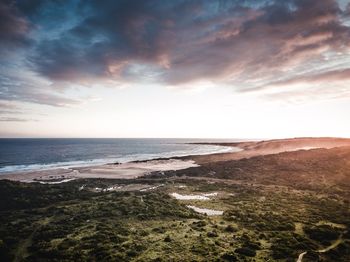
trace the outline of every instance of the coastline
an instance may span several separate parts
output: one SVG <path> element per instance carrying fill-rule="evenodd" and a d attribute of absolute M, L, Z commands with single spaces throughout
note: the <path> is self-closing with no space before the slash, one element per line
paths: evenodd
<path fill-rule="evenodd" d="M 184 169 L 191 167 L 197 167 L 198 165 L 189 160 L 186 161 L 174 159 L 169 159 L 167 160 L 154 160 L 141 163 L 131 162 L 120 164 L 108 164 L 91 166 L 85 167 L 63 168 L 43 170 L 26 171 L 0 175 L 0 180 L 4 179 L 25 182 L 52 182 L 67 181 L 68 179 L 91 178 L 120 179 L 132 179 L 140 177 L 156 171 L 167 171 L 172 170 L 174 171 Z"/>
<path fill-rule="evenodd" d="M 245 158 L 249 158 L 257 156 L 277 154 L 284 152 L 303 150 L 322 149 L 328 149 L 337 147 L 350 146 L 350 139 L 346 138 L 289 138 L 285 139 L 276 139 L 270 140 L 252 141 L 248 141 L 229 143 L 213 143 L 211 144 L 240 147 L 242 151 L 235 153 L 217 154 L 213 154 L 206 156 L 193 156 L 185 159 L 191 159 L 200 164 L 215 162 L 227 161 L 234 160 L 239 160 Z"/>
<path fill-rule="evenodd" d="M 170 157 L 166 157 L 142 160 L 137 160 L 124 163 L 113 163 L 75 167 L 45 169 L 6 173 L 0 174 L 0 180 L 6 179 L 24 182 L 59 183 L 81 178 L 129 179 L 132 179 L 148 175 L 153 172 L 176 171 L 199 166 L 205 164 L 217 162 L 237 160 L 259 156 L 275 154 L 291 151 L 319 149 L 326 149 L 344 146 L 350 146 L 350 139 L 336 138 L 295 138 L 289 139 L 270 140 L 217 143 L 218 142 L 210 143 L 194 143 L 197 144 L 223 146 L 241 149 L 233 152 L 216 153 L 201 155 L 193 155 Z"/>
<path fill-rule="evenodd" d="M 240 150 L 240 149 L 230 146 L 215 145 L 215 144 L 208 145 L 203 144 L 203 145 L 186 149 L 171 150 L 164 152 L 145 153 L 136 151 L 124 154 L 114 157 L 109 157 L 108 154 L 105 158 L 97 157 L 98 158 L 89 157 L 85 159 L 74 160 L 66 159 L 68 160 L 58 159 L 54 159 L 57 161 L 45 162 L 34 162 L 27 164 L 20 162 L 5 166 L 0 166 L 0 175 L 7 175 L 19 173 L 62 169 L 87 168 L 115 164 L 119 164 L 145 162 L 155 160 L 159 160 L 178 159 L 185 157 L 196 155 L 207 155 L 212 154 L 234 152 Z M 191 145 L 191 143 L 183 142 L 182 145 Z M 152 148 L 151 144 L 148 148 Z"/>
<path fill-rule="evenodd" d="M 55 251 L 54 256 L 58 258 L 69 256 L 69 261 L 74 261 L 71 250 L 86 251 L 86 243 L 95 250 L 101 240 L 103 246 L 112 246 L 105 252 L 112 257 L 117 252 L 124 261 L 128 261 L 129 253 L 136 250 L 132 245 L 127 250 L 114 248 L 115 238 L 110 238 L 111 232 L 123 232 L 124 242 L 134 241 L 147 248 L 152 248 L 150 253 L 141 251 L 135 255 L 141 260 L 151 261 L 155 251 L 159 257 L 179 258 L 176 253 L 168 254 L 169 247 L 175 250 L 190 247 L 181 254 L 188 260 L 200 260 L 208 256 L 203 252 L 213 247 L 212 240 L 227 244 L 221 246 L 215 245 L 217 261 L 228 255 L 245 261 L 252 257 L 259 261 L 297 259 L 304 252 L 303 260 L 335 261 L 334 257 L 341 257 L 348 262 L 349 238 L 349 200 L 350 140 L 326 139 L 292 139 L 254 142 L 241 145 L 245 149 L 237 153 L 184 157 L 180 159 L 161 159 L 66 170 L 35 172 L 25 175 L 26 180 L 30 174 L 33 184 L 6 180 L 0 180 L 4 243 L 13 243 L 8 252 L 21 258 L 31 257 L 38 258 Z M 24 241 L 33 243 L 24 248 L 25 252 L 20 252 Z M 193 253 L 192 247 L 199 244 L 200 253 Z M 316 237 L 327 232 L 327 240 Z M 170 166 L 179 168 L 174 171 L 168 171 Z"/>

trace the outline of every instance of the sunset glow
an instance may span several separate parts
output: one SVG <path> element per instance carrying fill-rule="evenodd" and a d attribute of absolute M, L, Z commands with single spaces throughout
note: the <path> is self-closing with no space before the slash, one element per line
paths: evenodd
<path fill-rule="evenodd" d="M 0 2 L 0 137 L 167 137 L 266 138 L 306 136 L 335 136 L 348 137 L 350 133 L 350 46 L 350 6 L 348 0 L 298 0 L 276 1 L 253 0 L 241 1 L 85 1 L 74 0 L 64 1 L 18 1 L 6 0 Z"/>

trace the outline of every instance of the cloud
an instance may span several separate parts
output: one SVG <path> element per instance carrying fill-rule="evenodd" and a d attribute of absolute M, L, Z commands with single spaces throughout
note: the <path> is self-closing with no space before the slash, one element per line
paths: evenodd
<path fill-rule="evenodd" d="M 329 71 L 311 75 L 302 76 L 298 78 L 292 78 L 288 80 L 277 81 L 268 85 L 249 90 L 249 93 L 253 91 L 262 93 L 265 98 L 276 100 L 282 100 L 294 103 L 302 103 L 310 100 L 333 99 L 346 99 L 350 98 L 350 69 L 341 69 L 339 70 Z"/>
<path fill-rule="evenodd" d="M 30 122 L 35 121 L 35 122 L 39 120 L 30 119 L 28 119 L 13 117 L 0 117 L 0 122 Z"/>
<path fill-rule="evenodd" d="M 299 74 L 303 67 L 311 62 L 326 63 L 322 57 L 326 52 L 335 51 L 349 50 L 349 29 L 341 24 L 339 20 L 339 11 L 335 1 L 284 1 L 280 4 L 275 3 L 259 10 L 263 13 L 245 22 L 237 29 L 231 26 L 221 30 L 221 35 L 228 35 L 228 37 L 222 37 L 203 45 L 185 48 L 190 53 L 175 57 L 172 70 L 168 71 L 166 75 L 168 81 L 178 83 L 196 78 L 206 78 L 230 82 L 245 89 L 273 81 L 277 77 L 293 77 Z M 314 70 L 318 71 L 317 64 Z"/>
<path fill-rule="evenodd" d="M 9 115 L 17 114 L 21 114 L 23 113 L 17 105 L 14 105 L 14 104 L 7 101 L 0 101 L 0 115 L 6 115 L 11 114 Z"/>
<path fill-rule="evenodd" d="M 337 82 L 350 81 L 350 68 L 346 69 L 343 69 L 331 71 L 329 71 L 317 74 L 311 75 L 303 76 L 299 78 L 295 78 L 285 81 L 274 83 L 274 85 L 283 85 L 299 83 L 304 83 L 302 82 L 311 83 L 322 83 Z"/>
<path fill-rule="evenodd" d="M 347 83 L 350 82 L 350 68 L 344 68 L 331 71 L 326 71 L 314 73 L 307 74 L 303 74 L 299 76 L 296 76 L 276 81 L 272 81 L 266 84 L 245 90 L 245 92 L 257 92 L 262 91 L 273 90 L 278 89 L 282 87 L 287 87 L 293 85 L 302 85 L 317 86 L 333 84 L 333 91 L 337 92 L 337 87 L 345 88 L 344 86 L 348 86 Z M 350 92 L 350 88 L 347 88 L 346 89 Z"/>
<path fill-rule="evenodd" d="M 285 86 L 280 89 L 269 90 L 263 93 L 262 92 L 262 97 L 267 100 L 282 101 L 288 103 L 295 104 L 299 104 L 311 101 L 326 100 L 333 100 L 350 99 L 350 90 L 345 86 L 349 84 L 349 82 L 344 85 L 335 86 L 337 87 L 330 89 L 328 85 L 311 85 L 307 84 L 305 85 L 295 85 Z"/>
<path fill-rule="evenodd" d="M 1 73 L 0 76 L 0 99 L 4 101 L 23 102 L 35 103 L 43 105 L 56 106 L 56 107 L 71 106 L 77 105 L 81 103 L 81 101 L 73 98 L 66 97 L 58 92 L 52 87 L 50 82 L 35 75 L 30 72 L 21 71 L 20 67 L 16 67 L 10 68 L 5 66 L 0 66 Z M 7 107 L 8 111 L 9 110 L 14 108 Z M 0 104 L 0 108 L 5 104 Z M 7 104 L 9 106 L 12 104 Z"/>
<path fill-rule="evenodd" d="M 21 46 L 27 44 L 28 40 L 27 35 L 29 31 L 30 26 L 28 20 L 23 16 L 20 13 L 14 2 L 9 0 L 2 0 L 0 3 L 0 54 L 4 55 L 4 51 L 8 51 L 8 49 L 12 49 L 15 47 Z"/>
<path fill-rule="evenodd" d="M 77 83 L 85 85 L 96 83 L 119 85 L 128 82 L 152 82 L 165 85 L 187 85 L 200 81 L 209 81 L 228 85 L 240 92 L 255 90 L 264 91 L 268 86 L 301 80 L 314 83 L 313 77 L 325 75 L 350 68 L 350 29 L 344 22 L 344 18 L 348 16 L 349 5 L 345 8 L 335 0 L 290 0 L 282 1 L 244 0 L 155 1 L 120 0 L 116 1 L 71 0 L 67 1 L 5 1 L 0 5 L 4 23 L 0 28 L 1 33 L 7 43 L 19 43 L 29 39 L 28 45 L 24 47 L 24 68 L 55 84 L 50 87 L 60 86 L 56 83 Z M 49 90 L 48 85 L 29 83 L 3 74 L 0 80 L 2 84 L 0 97 L 7 100 L 16 100 L 60 106 L 77 103 L 74 99 L 62 97 Z M 334 61 L 339 52 L 348 62 L 344 64 Z"/>

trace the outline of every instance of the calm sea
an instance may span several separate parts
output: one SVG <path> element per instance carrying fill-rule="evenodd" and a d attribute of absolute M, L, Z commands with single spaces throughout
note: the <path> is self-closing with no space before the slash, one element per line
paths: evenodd
<path fill-rule="evenodd" d="M 213 153 L 235 151 L 235 148 L 211 145 L 197 145 L 185 144 L 191 142 L 218 142 L 223 140 L 183 139 L 0 139 L 0 173 L 9 172 L 65 167 L 84 166 L 118 162 L 122 163 L 137 160 L 144 160 L 162 157 L 169 157 L 190 155 L 209 154 Z"/>

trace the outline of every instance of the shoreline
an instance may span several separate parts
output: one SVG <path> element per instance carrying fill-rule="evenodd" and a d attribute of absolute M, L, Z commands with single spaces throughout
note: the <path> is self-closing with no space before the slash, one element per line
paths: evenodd
<path fill-rule="evenodd" d="M 86 178 L 123 179 L 132 179 L 148 175 L 153 172 L 159 172 L 183 170 L 188 168 L 195 167 L 215 162 L 240 160 L 241 159 L 265 155 L 278 154 L 284 152 L 303 150 L 317 150 L 328 149 L 336 147 L 350 146 L 350 139 L 338 138 L 294 138 L 292 139 L 268 140 L 257 141 L 229 142 L 222 143 L 215 142 L 211 143 L 205 142 L 195 144 L 214 145 L 223 146 L 242 149 L 233 152 L 215 153 L 200 155 L 193 155 L 169 157 L 165 157 L 142 160 L 137 160 L 124 163 L 110 163 L 99 165 L 95 165 L 72 167 L 22 171 L 0 174 L 0 180 L 8 179 L 22 182 L 57 183 L 68 181 L 73 179 Z"/>
<path fill-rule="evenodd" d="M 18 164 L 10 166 L 3 167 L 4 171 L 0 169 L 0 180 L 1 176 L 22 173 L 45 171 L 61 169 L 70 169 L 85 168 L 108 165 L 115 165 L 131 163 L 141 163 L 151 161 L 158 160 L 181 159 L 193 156 L 210 155 L 214 154 L 229 153 L 240 151 L 237 147 L 220 145 L 212 144 L 211 145 L 202 143 L 204 144 L 196 144 L 201 145 L 211 146 L 211 148 L 202 148 L 198 150 L 193 152 L 190 149 L 188 152 L 178 151 L 172 151 L 161 153 L 148 154 L 142 155 L 134 154 L 116 158 L 104 158 L 81 160 L 77 160 L 57 162 L 37 164 Z M 182 143 L 189 145 L 192 143 Z"/>
<path fill-rule="evenodd" d="M 47 184 L 50 182 L 64 182 L 75 179 L 84 178 L 93 178 L 116 179 L 134 179 L 151 173 L 157 171 L 174 171 L 200 166 L 189 160 L 167 159 L 169 160 L 151 160 L 144 163 L 137 163 L 129 162 L 121 164 L 109 164 L 90 166 L 85 167 L 63 168 L 43 170 L 25 171 L 8 174 L 0 175 L 0 180 L 11 180 L 23 182 L 43 182 Z"/>

